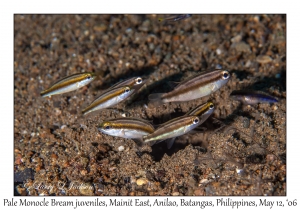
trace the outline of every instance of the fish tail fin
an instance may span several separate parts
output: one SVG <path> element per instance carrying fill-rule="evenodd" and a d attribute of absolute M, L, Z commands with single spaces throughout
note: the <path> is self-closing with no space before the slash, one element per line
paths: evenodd
<path fill-rule="evenodd" d="M 155 141 L 151 141 L 147 142 L 144 141 L 144 137 L 140 139 L 132 139 L 137 145 L 138 147 L 142 147 L 146 145 L 153 146 L 155 143 Z"/>
<path fill-rule="evenodd" d="M 145 144 L 142 139 L 131 139 L 138 145 L 136 146 L 141 147 Z"/>
<path fill-rule="evenodd" d="M 103 72 L 99 71 L 100 72 L 95 72 L 93 73 L 95 77 L 95 80 L 98 80 L 103 81 Z"/>
<path fill-rule="evenodd" d="M 40 96 L 45 97 L 47 97 L 49 95 L 47 90 L 43 90 L 40 94 Z"/>
<path fill-rule="evenodd" d="M 81 111 L 82 115 L 84 115 L 88 114 L 91 110 L 90 111 L 88 106 L 87 108 L 86 108 Z"/>
<path fill-rule="evenodd" d="M 162 99 L 162 97 L 163 93 L 154 93 L 156 94 L 151 94 L 148 96 L 149 102 L 149 106 L 158 106 L 163 104 L 164 103 Z"/>

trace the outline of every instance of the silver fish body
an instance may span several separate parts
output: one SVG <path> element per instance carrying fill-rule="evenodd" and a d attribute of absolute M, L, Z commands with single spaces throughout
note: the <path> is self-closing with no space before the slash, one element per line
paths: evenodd
<path fill-rule="evenodd" d="M 261 91 L 245 90 L 235 90 L 237 91 L 233 91 L 230 95 L 230 99 L 231 98 L 235 100 L 238 100 L 248 105 L 253 105 L 259 103 L 275 103 L 279 101 L 274 97 L 269 95 L 268 94 Z"/>
<path fill-rule="evenodd" d="M 131 139 L 142 139 L 143 137 L 144 136 L 154 132 L 154 127 L 148 122 L 140 119 L 134 118 L 115 118 L 117 119 L 113 119 L 105 121 L 99 125 L 98 130 L 103 133 L 113 136 L 114 136 Z"/>
<path fill-rule="evenodd" d="M 159 141 L 163 140 L 177 137 L 183 135 L 187 133 L 198 126 L 200 122 L 200 121 L 199 117 L 195 116 L 183 116 L 171 120 L 163 124 L 159 127 L 152 133 L 144 137 L 143 138 L 144 142 L 155 141 Z"/>
<path fill-rule="evenodd" d="M 60 94 L 68 92 L 73 91 L 82 87 L 89 84 L 90 83 L 96 78 L 96 74 L 94 73 L 90 73 L 86 72 L 84 73 L 80 73 L 69 76 L 64 78 L 60 80 L 54 84 L 49 88 L 41 92 L 41 96 L 44 97 L 53 95 Z"/>
<path fill-rule="evenodd" d="M 229 81 L 230 75 L 228 71 L 224 70 L 213 70 L 215 71 L 204 72 L 199 74 L 195 76 L 191 79 L 187 79 L 176 86 L 173 91 L 167 93 L 163 93 L 151 94 L 149 96 L 150 103 L 154 105 L 158 105 L 170 102 L 177 102 L 188 101 L 200 98 L 211 94 L 219 89 L 223 86 Z"/>
<path fill-rule="evenodd" d="M 119 103 L 127 98 L 131 95 L 133 90 L 129 87 L 127 86 L 123 87 L 118 87 L 110 89 L 99 96 L 87 107 L 81 112 L 84 114 L 84 115 L 91 112 L 102 109 L 108 108 L 113 106 Z"/>

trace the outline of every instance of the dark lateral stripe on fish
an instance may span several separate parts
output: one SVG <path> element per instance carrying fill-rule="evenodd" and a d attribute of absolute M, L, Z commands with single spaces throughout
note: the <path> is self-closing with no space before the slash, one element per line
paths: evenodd
<path fill-rule="evenodd" d="M 186 84 L 189 81 L 186 81 L 182 84 L 180 84 L 173 90 L 171 92 L 165 93 L 162 95 L 162 100 L 169 98 L 171 98 L 179 95 L 184 94 L 190 91 L 207 85 L 222 79 L 222 75 L 220 71 L 219 74 L 216 74 L 216 72 L 211 72 L 211 73 L 207 75 L 205 74 L 198 75 L 197 77 L 192 80 L 196 80 L 195 81 L 191 81 L 191 84 Z M 185 83 L 186 85 L 186 87 L 183 87 L 179 88 L 178 86 L 184 85 Z"/>
<path fill-rule="evenodd" d="M 106 92 L 101 95 L 96 99 L 86 108 L 82 111 L 84 113 L 91 109 L 95 108 L 95 107 L 104 102 L 109 100 L 122 94 L 123 92 L 124 94 L 125 87 L 118 87 L 113 89 L 112 89 Z M 118 89 L 120 90 L 117 90 Z M 102 97 L 104 98 L 101 98 Z M 99 99 L 100 98 L 102 99 Z"/>

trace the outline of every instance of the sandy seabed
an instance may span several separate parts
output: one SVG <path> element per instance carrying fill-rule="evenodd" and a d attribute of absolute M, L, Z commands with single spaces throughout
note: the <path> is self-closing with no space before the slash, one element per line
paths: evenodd
<path fill-rule="evenodd" d="M 286 15 L 194 15 L 187 19 L 170 24 L 165 24 L 158 21 L 159 15 L 15 15 L 14 20 L 14 181 L 15 195 L 190 195 L 282 195 L 286 195 Z M 157 125 L 182 115 L 198 105 L 209 100 L 213 100 L 216 108 L 212 116 L 202 125 L 202 131 L 178 137 L 173 146 L 169 151 L 165 142 L 149 146 L 139 147 L 134 141 L 110 136 L 100 133 L 96 127 L 105 119 L 120 117 L 135 117 L 145 119 Z M 171 91 L 168 81 L 181 81 L 202 71 L 214 69 L 225 69 L 230 71 L 231 79 L 224 87 L 209 96 L 196 100 L 180 103 L 170 103 L 157 107 L 148 107 L 148 94 Z M 117 82 L 135 76 L 140 76 L 148 80 L 140 91 L 128 100 L 111 109 L 91 113 L 86 116 L 81 116 L 81 110 L 90 103 L 102 92 Z M 98 72 L 100 79 L 79 90 L 60 95 L 44 98 L 39 93 L 61 78 L 80 72 Z M 242 89 L 261 90 L 280 99 L 278 103 L 247 106 L 229 98 L 231 91 Z"/>

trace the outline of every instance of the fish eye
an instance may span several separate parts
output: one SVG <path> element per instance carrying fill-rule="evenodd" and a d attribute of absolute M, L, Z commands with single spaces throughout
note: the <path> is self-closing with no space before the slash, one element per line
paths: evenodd
<path fill-rule="evenodd" d="M 137 84 L 141 84 L 142 82 L 142 77 L 141 79 L 140 77 L 136 79 Z"/>
<path fill-rule="evenodd" d="M 90 80 L 91 78 L 90 74 L 88 77 L 87 75 L 87 79 Z"/>
<path fill-rule="evenodd" d="M 215 106 L 211 103 L 209 107 L 209 109 L 213 109 L 214 107 Z"/>
<path fill-rule="evenodd" d="M 106 125 L 104 129 L 106 130 L 109 130 L 110 128 L 110 126 L 108 125 L 107 126 Z"/>
<path fill-rule="evenodd" d="M 193 120 L 193 124 L 197 124 L 199 122 L 199 118 L 197 117 Z"/>
<path fill-rule="evenodd" d="M 228 79 L 230 75 L 229 74 L 227 71 L 224 71 L 222 77 L 224 80 Z"/>
<path fill-rule="evenodd" d="M 131 89 L 127 87 L 126 89 L 125 87 L 125 93 L 128 93 L 130 90 Z"/>

